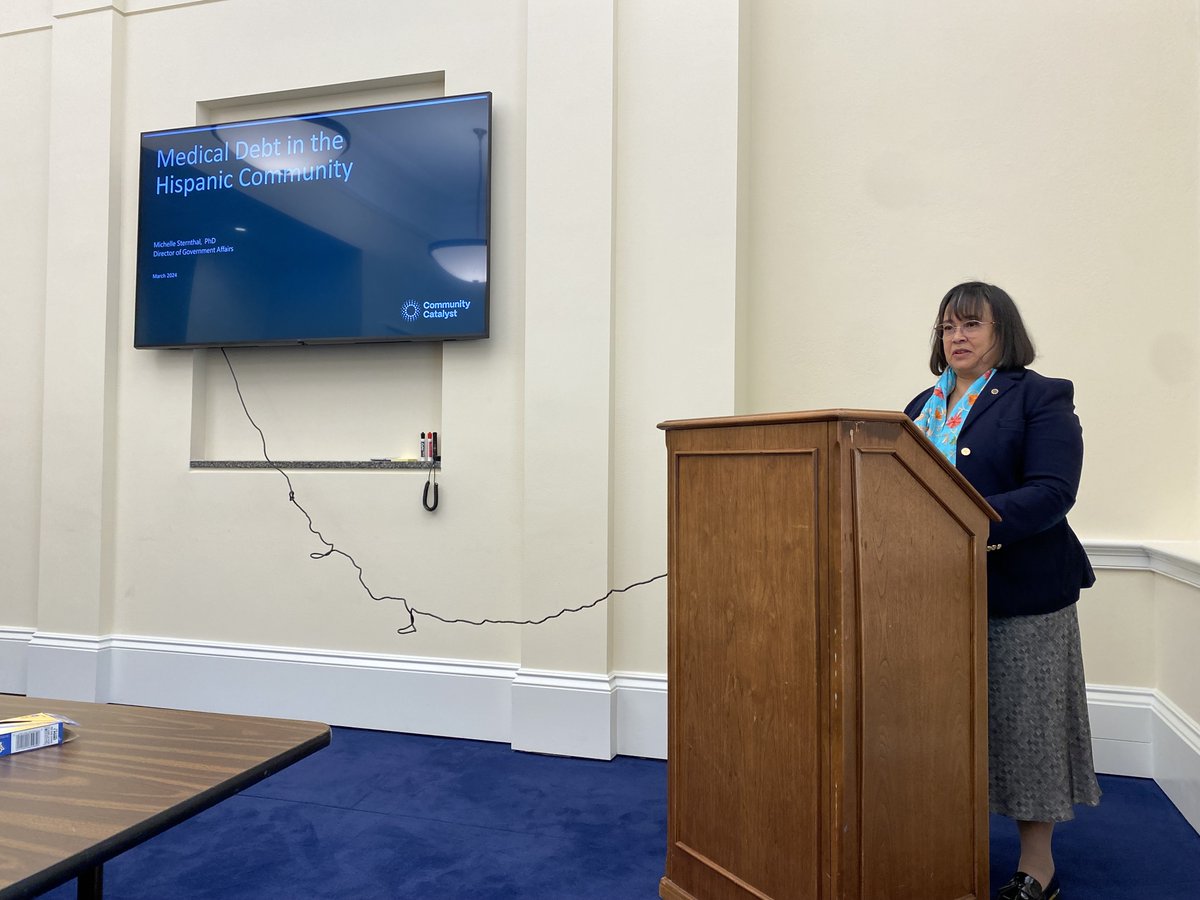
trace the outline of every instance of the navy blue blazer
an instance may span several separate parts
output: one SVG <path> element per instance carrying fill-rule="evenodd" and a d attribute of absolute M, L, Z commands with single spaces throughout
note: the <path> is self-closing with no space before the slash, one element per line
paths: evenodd
<path fill-rule="evenodd" d="M 1051 613 L 1078 601 L 1081 588 L 1091 587 L 1096 579 L 1084 549 L 1065 518 L 1075 501 L 1083 463 L 1082 429 L 1073 407 L 1073 383 L 1064 379 L 1048 378 L 1026 368 L 995 372 L 969 412 L 958 438 L 956 467 L 1003 518 L 991 525 L 989 545 L 1000 545 L 987 553 L 989 615 L 996 617 Z M 910 402 L 904 412 L 915 420 L 932 392 L 932 386 Z"/>

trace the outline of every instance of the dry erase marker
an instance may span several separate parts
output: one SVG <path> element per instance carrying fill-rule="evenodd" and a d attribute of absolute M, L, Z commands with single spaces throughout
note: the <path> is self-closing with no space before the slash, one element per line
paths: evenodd
<path fill-rule="evenodd" d="M 421 431 L 420 436 L 420 459 L 423 460 L 426 458 L 426 433 Z"/>

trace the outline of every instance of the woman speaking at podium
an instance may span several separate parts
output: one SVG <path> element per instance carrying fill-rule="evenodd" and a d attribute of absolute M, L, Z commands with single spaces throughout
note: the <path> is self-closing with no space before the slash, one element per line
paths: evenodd
<path fill-rule="evenodd" d="M 1076 605 L 1081 589 L 1091 586 L 1095 578 L 1082 546 L 1065 518 L 1074 503 L 1082 469 L 1083 443 L 1070 381 L 1045 377 L 1026 367 L 1035 359 L 1034 347 L 1011 296 L 996 286 L 971 281 L 952 288 L 940 301 L 932 337 L 930 367 L 938 381 L 910 402 L 905 411 L 935 446 L 989 502 L 1002 519 L 992 523 L 987 550 L 988 600 L 989 803 L 991 811 L 1017 820 L 1021 851 L 1016 873 L 999 891 L 999 900 L 1055 900 L 1060 894 L 1051 848 L 1054 824 L 1074 818 L 1073 804 L 1097 805 L 1100 794 L 1093 767 Z"/>

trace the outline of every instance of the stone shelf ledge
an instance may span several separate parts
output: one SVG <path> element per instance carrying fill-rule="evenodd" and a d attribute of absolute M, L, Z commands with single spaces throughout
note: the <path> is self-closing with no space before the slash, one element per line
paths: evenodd
<path fill-rule="evenodd" d="M 278 460 L 270 463 L 265 460 L 198 460 L 194 459 L 189 462 L 192 469 L 273 469 L 277 467 L 281 469 L 318 469 L 327 470 L 344 469 L 367 470 L 441 470 L 441 463 L 417 460 Z"/>

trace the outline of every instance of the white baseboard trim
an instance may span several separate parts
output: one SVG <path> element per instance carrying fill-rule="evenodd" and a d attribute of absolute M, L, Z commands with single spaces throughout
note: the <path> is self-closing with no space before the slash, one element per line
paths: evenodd
<path fill-rule="evenodd" d="M 513 680 L 513 726 L 511 742 L 514 749 L 598 759 L 607 759 L 620 755 L 667 759 L 667 687 L 665 675 L 645 673 L 614 673 L 608 676 L 552 672 L 521 669 Z"/>
<path fill-rule="evenodd" d="M 1101 773 L 1142 777 L 1154 777 L 1153 722 L 1155 715 L 1155 690 L 1105 685 L 1090 685 L 1087 691 L 1094 760 L 1097 771 Z"/>
<path fill-rule="evenodd" d="M 84 635 L 33 632 L 27 646 L 26 677 L 26 693 L 30 696 L 105 703 L 113 700 L 109 694 L 111 654 L 111 639 Z"/>
<path fill-rule="evenodd" d="M 1091 722 L 1095 766 L 1099 773 L 1153 778 L 1196 830 L 1200 833 L 1200 726 L 1156 689 L 1091 684 L 1088 688 L 1089 715 Z"/>
<path fill-rule="evenodd" d="M 509 663 L 420 658 L 150 637 L 114 636 L 101 638 L 0 628 L 0 691 L 54 699 L 85 700 L 323 721 L 332 725 L 503 742 L 530 752 L 608 759 L 617 754 L 666 758 L 666 677 L 633 672 L 602 675 L 521 670 Z"/>
<path fill-rule="evenodd" d="M 1159 695 L 1153 734 L 1155 780 L 1193 827 L 1200 833 L 1200 725 L 1188 716 L 1167 698 Z"/>
<path fill-rule="evenodd" d="M 111 698 L 114 702 L 315 720 L 333 725 L 506 742 L 510 731 L 510 686 L 516 667 L 510 664 L 369 654 L 349 655 L 330 651 L 212 642 L 188 642 L 165 638 L 113 637 L 111 644 Z"/>
<path fill-rule="evenodd" d="M 617 739 L 616 704 L 612 676 L 522 669 L 517 672 L 512 685 L 512 745 L 513 749 L 595 759 L 610 759 L 616 755 Z"/>
<path fill-rule="evenodd" d="M 79 699 L 316 720 L 335 725 L 505 742 L 520 750 L 603 759 L 617 754 L 666 759 L 667 750 L 667 685 L 665 676 L 652 673 L 587 674 L 522 670 L 510 663 L 432 659 L 145 637 L 104 637 L 39 633 L 28 628 L 0 628 L 0 691 L 56 699 Z M 1156 689 L 1092 684 L 1088 693 L 1096 767 L 1102 773 L 1154 778 L 1193 826 L 1200 832 L 1200 725 Z"/>
<path fill-rule="evenodd" d="M 665 675 L 640 673 L 617 673 L 613 678 L 616 701 L 617 731 L 617 754 L 665 760 L 667 756 L 667 680 Z"/>
<path fill-rule="evenodd" d="M 29 644 L 34 634 L 34 629 L 26 628 L 0 626 L 0 693 L 27 694 L 27 665 Z"/>

